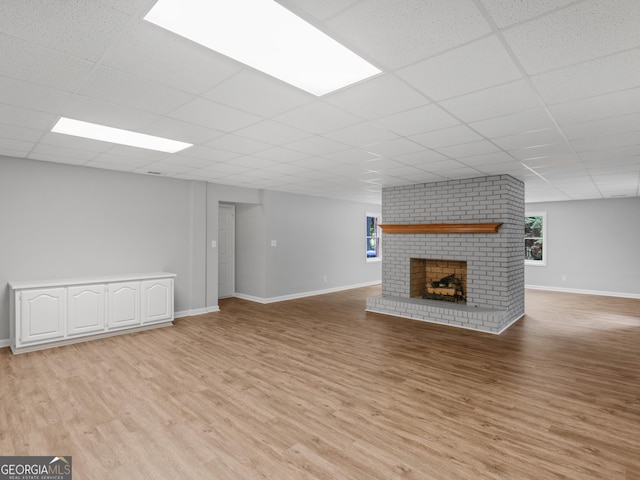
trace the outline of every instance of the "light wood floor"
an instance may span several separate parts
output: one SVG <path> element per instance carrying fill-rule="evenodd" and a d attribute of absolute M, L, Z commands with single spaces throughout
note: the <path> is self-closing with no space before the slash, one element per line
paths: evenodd
<path fill-rule="evenodd" d="M 234 298 L 223 301 L 219 313 L 177 320 L 174 327 L 15 356 L 7 349 L 0 349 L 0 455 L 73 455 L 74 479 L 230 479 L 386 479 L 543 479 L 640 479 L 640 301 L 535 291 L 527 291 L 526 317 L 498 336 L 364 312 L 365 297 L 380 293 L 372 287 L 264 306 Z"/>

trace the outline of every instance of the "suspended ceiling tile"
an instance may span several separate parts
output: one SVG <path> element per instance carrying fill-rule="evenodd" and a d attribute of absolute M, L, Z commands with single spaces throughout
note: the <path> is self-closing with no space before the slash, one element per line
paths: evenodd
<path fill-rule="evenodd" d="M 575 139 L 583 139 L 601 135 L 614 135 L 618 133 L 625 133 L 640 130 L 640 113 L 634 113 L 632 114 L 612 117 L 586 122 L 562 125 L 562 129 L 570 140 Z"/>
<path fill-rule="evenodd" d="M 61 116 L 88 122 L 100 124 L 112 127 L 136 131 L 140 131 L 147 125 L 159 120 L 162 117 L 153 113 L 133 109 L 98 99 L 75 95 L 74 94 L 60 112 Z"/>
<path fill-rule="evenodd" d="M 34 129 L 42 131 L 48 130 L 53 126 L 57 119 L 57 118 L 54 114 L 46 113 L 25 108 L 22 108 L 9 105 L 0 104 L 0 123 Z"/>
<path fill-rule="evenodd" d="M 274 78 L 246 67 L 245 69 L 224 81 L 209 91 L 204 96 L 209 99 L 259 116 L 270 117 L 314 101 L 315 97 Z"/>
<path fill-rule="evenodd" d="M 337 107 L 367 119 L 373 119 L 386 116 L 429 103 L 427 99 L 403 82 L 391 75 L 383 74 L 374 78 L 325 96 L 325 101 Z"/>
<path fill-rule="evenodd" d="M 104 170 L 109 170 L 125 172 L 133 172 L 138 167 L 133 166 L 129 166 L 109 163 L 98 161 L 92 160 L 82 165 L 88 167 L 96 168 Z"/>
<path fill-rule="evenodd" d="M 0 77 L 0 103 L 4 103 L 25 108 L 46 112 L 55 113 L 61 109 L 71 96 L 69 92 L 50 88 L 35 84 L 22 80 L 6 77 Z"/>
<path fill-rule="evenodd" d="M 381 142 L 367 146 L 367 150 L 375 154 L 383 156 L 396 156 L 418 152 L 424 150 L 423 146 L 409 139 L 400 138 L 390 140 Z"/>
<path fill-rule="evenodd" d="M 218 130 L 225 132 L 231 132 L 259 121 L 260 117 L 235 109 L 201 98 L 195 98 L 195 99 L 170 113 L 169 116 L 183 121 Z"/>
<path fill-rule="evenodd" d="M 530 110 L 526 110 L 519 112 L 496 117 L 470 123 L 470 127 L 489 138 L 504 137 L 508 135 L 517 135 L 544 129 L 552 129 L 557 128 L 548 113 L 542 108 L 535 108 Z"/>
<path fill-rule="evenodd" d="M 156 2 L 156 0 L 96 0 L 101 3 L 127 14 L 137 14 L 148 11 Z"/>
<path fill-rule="evenodd" d="M 461 163 L 456 160 L 451 159 L 447 159 L 442 161 L 429 162 L 428 164 L 422 165 L 415 165 L 419 168 L 428 172 L 436 173 L 440 176 L 440 172 L 453 170 L 463 168 L 467 168 L 467 166 Z"/>
<path fill-rule="evenodd" d="M 471 142 L 452 146 L 436 148 L 436 151 L 451 158 L 457 159 L 483 154 L 500 152 L 500 148 L 494 144 L 486 140 L 478 140 L 480 141 Z"/>
<path fill-rule="evenodd" d="M 18 156 L 22 157 L 31 151 L 36 144 L 35 142 L 25 140 L 21 140 L 10 138 L 0 138 L 0 150 L 12 152 L 15 152 Z"/>
<path fill-rule="evenodd" d="M 589 138 L 578 139 L 571 142 L 577 152 L 583 152 L 592 150 L 605 149 L 620 147 L 634 147 L 640 145 L 640 131 L 635 131 L 613 135 L 607 135 L 593 136 Z"/>
<path fill-rule="evenodd" d="M 626 90 L 584 99 L 553 105 L 549 107 L 550 112 L 560 124 L 575 123 L 640 112 L 640 88 L 634 88 Z"/>
<path fill-rule="evenodd" d="M 550 105 L 609 93 L 630 88 L 637 87 L 640 77 L 640 50 L 636 49 L 606 57 L 538 75 L 532 76 L 532 82 L 546 103 Z"/>
<path fill-rule="evenodd" d="M 474 122 L 494 117 L 517 113 L 540 107 L 540 103 L 536 95 L 532 90 L 527 82 L 522 80 L 509 83 L 440 102 L 442 107 L 465 122 Z"/>
<path fill-rule="evenodd" d="M 305 12 L 318 19 L 325 19 L 334 15 L 346 9 L 358 1 L 359 0 L 323 0 L 321 3 L 316 0 L 278 0 L 278 2 L 295 13 Z"/>
<path fill-rule="evenodd" d="M 270 120 L 265 120 L 247 127 L 239 129 L 236 134 L 274 145 L 280 145 L 293 142 L 310 136 L 310 134 L 299 129 L 292 127 Z"/>
<path fill-rule="evenodd" d="M 103 64 L 126 73 L 173 88 L 183 92 L 194 94 L 202 94 L 241 69 L 242 65 L 205 47 L 143 20 L 138 20 L 134 27 L 122 35 L 106 55 Z"/>
<path fill-rule="evenodd" d="M 514 150 L 543 145 L 559 143 L 565 141 L 565 139 L 561 132 L 556 128 L 545 128 L 545 129 L 530 131 L 526 133 L 522 133 L 517 135 L 512 135 L 490 139 L 498 146 L 505 150 Z"/>
<path fill-rule="evenodd" d="M 85 162 L 95 158 L 99 154 L 94 151 L 80 149 L 69 147 L 53 145 L 39 144 L 33 148 L 32 153 L 33 155 L 54 156 L 61 158 L 68 158 L 71 160 L 80 160 Z"/>
<path fill-rule="evenodd" d="M 419 151 L 411 153 L 401 155 L 397 155 L 393 156 L 394 159 L 404 164 L 409 165 L 421 166 L 432 162 L 445 160 L 448 158 L 443 155 L 435 151 L 431 150 L 425 148 Z"/>
<path fill-rule="evenodd" d="M 208 160 L 212 163 L 226 161 L 241 155 L 238 153 L 232 152 L 200 145 L 195 145 L 180 152 L 180 155 L 204 160 Z"/>
<path fill-rule="evenodd" d="M 46 152 L 32 152 L 26 157 L 30 159 L 49 162 L 73 165 L 85 165 L 88 161 L 85 159 L 72 157 L 62 153 L 62 156 L 53 154 Z"/>
<path fill-rule="evenodd" d="M 401 136 L 409 136 L 444 128 L 459 124 L 460 122 L 436 104 L 429 104 L 384 117 L 375 120 L 375 123 Z"/>
<path fill-rule="evenodd" d="M 640 46 L 640 3 L 635 0 L 592 0 L 578 3 L 567 8 L 558 10 L 550 14 L 504 31 L 505 38 L 528 73 L 535 74 L 589 60 L 616 52 Z"/>
<path fill-rule="evenodd" d="M 91 62 L 49 50 L 10 36 L 0 34 L 0 75 L 30 82 L 54 89 L 72 92 L 79 87 L 91 71 L 93 66 Z"/>
<path fill-rule="evenodd" d="M 279 147 L 274 147 L 254 153 L 254 155 L 263 158 L 279 162 L 288 162 L 308 157 L 310 155 L 305 153 L 297 151 L 287 148 L 277 146 Z"/>
<path fill-rule="evenodd" d="M 40 144 L 55 146 L 65 148 L 70 148 L 83 150 L 89 152 L 102 153 L 112 148 L 114 144 L 112 143 L 63 134 L 51 132 L 46 132 L 40 140 Z"/>
<path fill-rule="evenodd" d="M 121 166 L 123 170 L 134 169 L 150 163 L 149 158 L 137 158 L 128 156 L 116 155 L 109 153 L 104 153 L 96 156 L 90 163 L 96 163 L 112 165 L 113 169 L 117 169 Z"/>
<path fill-rule="evenodd" d="M 40 130 L 29 128 L 13 125 L 4 124 L 0 123 L 0 138 L 11 140 L 24 141 L 29 142 L 27 143 L 37 142 L 42 135 L 42 131 Z"/>
<path fill-rule="evenodd" d="M 225 135 L 223 132 L 216 130 L 195 125 L 175 119 L 166 117 L 161 117 L 144 128 L 144 133 L 194 144 L 206 144 L 206 142 L 211 141 Z"/>
<path fill-rule="evenodd" d="M 391 140 L 398 137 L 397 135 L 369 122 L 362 122 L 357 124 L 327 133 L 324 136 L 345 144 L 356 147 L 360 147 L 379 142 Z"/>
<path fill-rule="evenodd" d="M 96 62 L 127 24 L 129 17 L 123 13 L 95 1 L 82 1 L 48 0 L 44 2 L 25 0 L 23 1 L 8 1 L 0 3 L 0 31 L 34 44 L 72 56 Z"/>
<path fill-rule="evenodd" d="M 520 72 L 498 38 L 492 35 L 454 49 L 410 66 L 397 72 L 399 76 L 430 98 L 437 101 L 468 93 L 515 80 L 523 77 Z"/>
<path fill-rule="evenodd" d="M 274 120 L 316 134 L 322 134 L 356 124 L 362 121 L 362 119 L 354 115 L 319 100 L 317 100 L 289 111 L 275 117 Z"/>
<path fill-rule="evenodd" d="M 395 69 L 462 44 L 490 33 L 490 28 L 475 5 L 471 0 L 458 0 L 454 2 L 447 0 L 404 0 L 400 9 L 396 3 L 385 0 L 364 0 L 329 20 L 328 26 L 357 51 L 361 51 L 386 67 Z"/>
<path fill-rule="evenodd" d="M 426 133 L 412 136 L 411 139 L 427 147 L 435 149 L 465 143 L 482 140 L 482 137 L 477 133 L 465 125 L 461 125 L 453 127 L 447 128 Z"/>
<path fill-rule="evenodd" d="M 340 151 L 348 150 L 350 147 L 342 143 L 340 143 L 330 139 L 318 136 L 311 136 L 285 145 L 286 148 L 302 152 L 311 155 L 322 155 L 330 153 L 334 153 Z"/>
<path fill-rule="evenodd" d="M 530 2 L 521 2 L 510 0 L 481 0 L 487 10 L 498 26 L 502 28 L 513 24 L 522 22 L 547 13 L 551 12 L 575 1 L 576 0 L 538 0 Z"/>
<path fill-rule="evenodd" d="M 378 159 L 381 157 L 366 150 L 366 147 L 362 148 L 355 148 L 333 153 L 322 155 L 326 158 L 337 161 L 342 163 L 359 164 L 363 162 L 373 161 Z"/>
<path fill-rule="evenodd" d="M 272 145 L 268 143 L 233 134 L 224 134 L 211 141 L 203 143 L 205 146 L 237 153 L 240 154 L 251 154 L 272 148 Z"/>
<path fill-rule="evenodd" d="M 251 169 L 258 169 L 267 168 L 276 164 L 274 161 L 251 156 L 249 155 L 242 156 L 225 161 L 225 164 L 239 166 L 243 167 L 247 167 Z"/>
<path fill-rule="evenodd" d="M 80 94 L 105 101 L 115 103 L 126 107 L 158 114 L 165 114 L 184 104 L 193 98 L 192 95 L 108 68 L 100 67 L 92 74 L 91 81 L 81 89 Z"/>

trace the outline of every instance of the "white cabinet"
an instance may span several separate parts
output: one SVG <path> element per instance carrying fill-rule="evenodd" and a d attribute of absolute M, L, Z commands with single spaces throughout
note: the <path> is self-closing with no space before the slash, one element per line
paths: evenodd
<path fill-rule="evenodd" d="M 108 329 L 124 328 L 140 324 L 140 282 L 123 282 L 121 283 L 108 284 L 108 296 L 109 300 L 108 307 Z"/>
<path fill-rule="evenodd" d="M 134 331 L 171 325 L 174 318 L 174 273 L 158 273 L 26 282 L 9 282 L 11 291 L 10 300 L 10 345 L 13 352 L 17 353 L 62 345 Z"/>
<path fill-rule="evenodd" d="M 68 287 L 67 292 L 68 309 L 67 316 L 67 333 L 69 336 L 76 335 L 81 335 L 100 331 L 105 329 L 105 305 L 106 285 L 102 284 L 91 285 L 73 286 Z"/>
<path fill-rule="evenodd" d="M 41 343 L 65 337 L 66 311 L 66 288 L 45 288 L 20 292 L 19 298 L 20 306 L 17 317 L 19 340 L 25 343 Z"/>
<path fill-rule="evenodd" d="M 161 321 L 172 318 L 173 314 L 173 295 L 168 295 L 172 288 L 173 279 L 155 279 L 141 282 L 141 289 L 143 298 L 141 315 L 142 323 L 144 324 Z"/>

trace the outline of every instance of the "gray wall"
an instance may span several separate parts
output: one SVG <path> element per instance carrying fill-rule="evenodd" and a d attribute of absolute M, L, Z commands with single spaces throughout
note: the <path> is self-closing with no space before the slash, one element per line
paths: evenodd
<path fill-rule="evenodd" d="M 175 294 L 175 310 L 182 311 L 204 307 L 203 267 L 205 252 L 203 247 L 204 189 L 200 183 L 6 157 L 0 157 L 0 271 L 0 340 L 9 338 L 9 312 L 8 281 L 33 280 L 115 274 L 166 271 L 176 273 Z"/>
<path fill-rule="evenodd" d="M 236 204 L 236 292 L 253 297 L 262 298 L 266 297 L 266 261 L 265 218 L 263 205 L 241 204 Z"/>
<path fill-rule="evenodd" d="M 210 245 L 218 234 L 218 206 L 220 202 L 236 204 L 237 233 L 236 291 L 260 298 L 306 293 L 326 289 L 380 281 L 380 264 L 364 264 L 364 216 L 367 211 L 376 212 L 380 207 L 320 198 L 120 172 L 0 156 L 0 331 L 0 343 L 9 338 L 9 302 L 7 282 L 14 281 L 164 271 L 176 273 L 175 308 L 177 312 L 196 312 L 216 309 L 218 286 L 217 250 Z M 270 247 L 270 239 L 278 239 L 278 248 Z"/>
<path fill-rule="evenodd" d="M 266 263 L 266 297 L 276 297 L 290 295 L 308 291 L 317 291 L 365 283 L 379 282 L 381 277 L 381 262 L 367 263 L 365 253 L 366 213 L 380 213 L 379 206 L 270 191 L 264 191 Z M 277 246 L 271 247 L 271 240 L 277 241 Z M 382 245 L 382 257 L 385 250 Z"/>
<path fill-rule="evenodd" d="M 547 266 L 525 266 L 525 282 L 527 286 L 541 286 L 561 289 L 640 295 L 640 220 L 640 197 L 627 198 L 526 204 L 526 210 L 530 212 L 547 211 Z M 561 280 L 566 275 L 566 281 Z"/>

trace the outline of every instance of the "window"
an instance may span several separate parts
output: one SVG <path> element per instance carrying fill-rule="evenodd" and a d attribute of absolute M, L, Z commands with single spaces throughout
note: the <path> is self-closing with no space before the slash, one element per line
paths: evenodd
<path fill-rule="evenodd" d="M 380 241 L 381 239 L 379 223 L 380 218 L 374 214 L 367 214 L 366 219 L 366 258 L 367 262 L 372 261 L 379 261 L 381 257 Z"/>
<path fill-rule="evenodd" d="M 525 219 L 524 239 L 525 243 L 525 264 L 529 265 L 546 266 L 546 212 L 532 212 L 526 214 Z"/>

